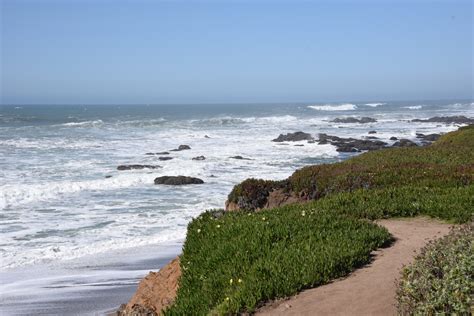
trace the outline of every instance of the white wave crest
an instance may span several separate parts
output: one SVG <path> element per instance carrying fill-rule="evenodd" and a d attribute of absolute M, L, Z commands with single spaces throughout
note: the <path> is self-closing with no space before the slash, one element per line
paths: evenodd
<path fill-rule="evenodd" d="M 329 104 L 321 105 L 311 105 L 307 107 L 309 108 L 321 111 L 345 111 L 358 109 L 357 108 L 356 104 L 346 103 L 345 104 L 333 105 Z"/>
<path fill-rule="evenodd" d="M 371 107 L 376 107 L 381 106 L 386 104 L 387 103 L 383 103 L 379 102 L 381 103 L 367 103 L 363 105 Z"/>
<path fill-rule="evenodd" d="M 418 110 L 423 108 L 423 105 L 416 105 L 412 106 L 407 106 L 402 108 L 404 108 L 412 110 Z"/>
<path fill-rule="evenodd" d="M 89 127 L 94 126 L 101 125 L 104 123 L 103 121 L 99 119 L 99 120 L 88 121 L 78 122 L 70 122 L 62 124 L 61 124 L 62 126 L 75 127 Z"/>

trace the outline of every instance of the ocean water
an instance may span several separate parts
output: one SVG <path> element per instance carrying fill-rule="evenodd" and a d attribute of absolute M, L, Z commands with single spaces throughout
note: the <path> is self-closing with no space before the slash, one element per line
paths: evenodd
<path fill-rule="evenodd" d="M 187 223 L 207 208 L 223 208 L 227 195 L 235 184 L 247 178 L 284 179 L 301 166 L 339 161 L 353 155 L 338 153 L 333 145 L 321 145 L 304 142 L 281 144 L 270 141 L 282 133 L 301 131 L 313 134 L 326 133 L 343 137 L 366 137 L 369 130 L 377 130 L 376 136 L 389 143 L 391 135 L 416 140 L 416 133 L 444 133 L 457 129 L 458 125 L 450 124 L 409 122 L 415 118 L 454 115 L 474 116 L 474 103 L 470 100 L 383 102 L 378 100 L 367 102 L 284 104 L 149 105 L 70 105 L 0 106 L 0 259 L 1 295 L 0 310 L 7 314 L 27 314 L 52 297 L 67 297 L 73 289 L 88 289 L 99 286 L 106 289 L 128 286 L 123 297 L 127 297 L 138 279 L 155 266 L 154 258 L 170 256 L 167 246 L 173 245 L 173 253 L 178 252 L 180 244 L 185 237 Z M 177 187 L 154 185 L 153 179 L 163 175 L 182 175 L 202 178 L 206 184 Z M 378 120 L 375 124 L 342 124 L 329 122 L 335 117 L 368 116 Z M 145 153 L 168 151 L 183 144 L 190 145 L 190 150 L 169 153 L 173 160 L 159 161 L 158 156 Z M 117 166 L 122 164 L 140 164 L 161 165 L 159 169 L 118 171 Z M 96 313 L 118 302 L 104 299 L 108 302 L 87 311 Z M 238 160 L 230 158 L 238 154 L 251 160 Z M 200 155 L 207 157 L 202 161 L 191 160 Z"/>

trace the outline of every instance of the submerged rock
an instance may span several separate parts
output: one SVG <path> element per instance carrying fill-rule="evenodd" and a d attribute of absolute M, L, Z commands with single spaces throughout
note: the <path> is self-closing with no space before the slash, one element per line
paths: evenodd
<path fill-rule="evenodd" d="M 389 138 L 391 139 L 389 140 L 398 140 L 398 138 L 393 136 Z"/>
<path fill-rule="evenodd" d="M 474 124 L 474 118 L 469 118 L 465 116 L 448 116 L 440 117 L 436 116 L 438 117 L 434 117 L 427 119 L 415 119 L 411 121 L 414 122 L 433 122 L 451 124 Z"/>
<path fill-rule="evenodd" d="M 192 160 L 194 160 L 201 161 L 206 159 L 206 157 L 204 156 L 196 156 L 198 157 L 193 157 Z"/>
<path fill-rule="evenodd" d="M 203 180 L 198 178 L 185 176 L 163 176 L 155 178 L 154 182 L 155 184 L 172 185 L 180 185 L 199 184 L 203 184 L 204 182 Z"/>
<path fill-rule="evenodd" d="M 291 133 L 287 133 L 286 135 L 280 134 L 277 138 L 272 140 L 274 142 L 294 141 L 313 140 L 313 136 L 312 138 L 311 134 L 302 132 L 303 131 L 297 131 L 299 132 Z"/>
<path fill-rule="evenodd" d="M 375 134 L 378 132 L 374 130 L 371 131 L 369 131 L 368 134 Z"/>
<path fill-rule="evenodd" d="M 252 160 L 249 158 L 243 157 L 239 155 L 235 156 L 228 157 L 232 159 L 243 160 Z"/>
<path fill-rule="evenodd" d="M 160 161 L 164 161 L 171 160 L 174 158 L 172 157 L 160 157 L 158 158 Z"/>
<path fill-rule="evenodd" d="M 154 169 L 161 168 L 161 166 L 155 165 L 145 165 L 137 164 L 134 164 L 130 165 L 119 165 L 117 168 L 117 170 L 123 171 L 124 170 L 131 170 L 138 169 L 136 170 L 145 169 Z"/>
<path fill-rule="evenodd" d="M 372 123 L 377 122 L 377 120 L 373 118 L 367 117 L 361 117 L 360 119 L 353 117 L 349 117 L 345 118 L 337 118 L 329 122 L 340 123 L 361 123 L 363 124 L 368 123 Z"/>

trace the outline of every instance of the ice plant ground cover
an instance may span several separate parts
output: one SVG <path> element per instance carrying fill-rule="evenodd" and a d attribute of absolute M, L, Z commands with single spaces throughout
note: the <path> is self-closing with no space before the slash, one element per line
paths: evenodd
<path fill-rule="evenodd" d="M 268 300 L 292 295 L 305 288 L 317 286 L 344 275 L 370 260 L 370 251 L 390 242 L 390 236 L 386 230 L 368 221 L 381 218 L 425 215 L 456 223 L 471 222 L 474 210 L 474 126 L 469 126 L 448 134 L 431 146 L 420 148 L 390 149 L 367 153 L 341 163 L 308 167 L 296 171 L 281 187 L 315 197 L 314 201 L 255 212 L 251 209 L 234 212 L 207 211 L 190 223 L 181 259 L 182 275 L 175 304 L 164 313 L 171 315 L 181 314 L 190 310 L 200 314 L 223 314 L 253 311 L 261 303 Z M 264 198 L 270 182 L 253 180 L 253 186 L 238 185 L 228 197 L 238 199 L 237 192 L 249 200 L 248 205 L 258 205 L 248 198 Z M 250 187 L 260 193 L 245 191 Z"/>
<path fill-rule="evenodd" d="M 472 313 L 472 301 L 474 293 L 474 225 L 471 223 L 452 230 L 450 234 L 439 240 L 431 243 L 426 246 L 411 265 L 404 269 L 402 278 L 397 292 L 398 310 L 401 315 L 424 315 L 447 314 L 467 315 Z"/>

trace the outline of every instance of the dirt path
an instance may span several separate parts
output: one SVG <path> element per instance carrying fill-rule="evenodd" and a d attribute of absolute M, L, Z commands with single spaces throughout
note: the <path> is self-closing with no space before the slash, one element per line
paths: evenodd
<path fill-rule="evenodd" d="M 378 223 L 386 227 L 396 239 L 395 243 L 390 247 L 376 251 L 374 261 L 369 265 L 356 271 L 346 278 L 337 280 L 332 283 L 316 288 L 304 291 L 291 298 L 267 304 L 256 313 L 262 315 L 396 315 L 395 299 L 396 287 L 396 281 L 399 276 L 402 267 L 410 263 L 418 251 L 430 240 L 441 237 L 449 232 L 450 225 L 426 218 L 416 218 L 412 219 L 382 220 Z"/>

